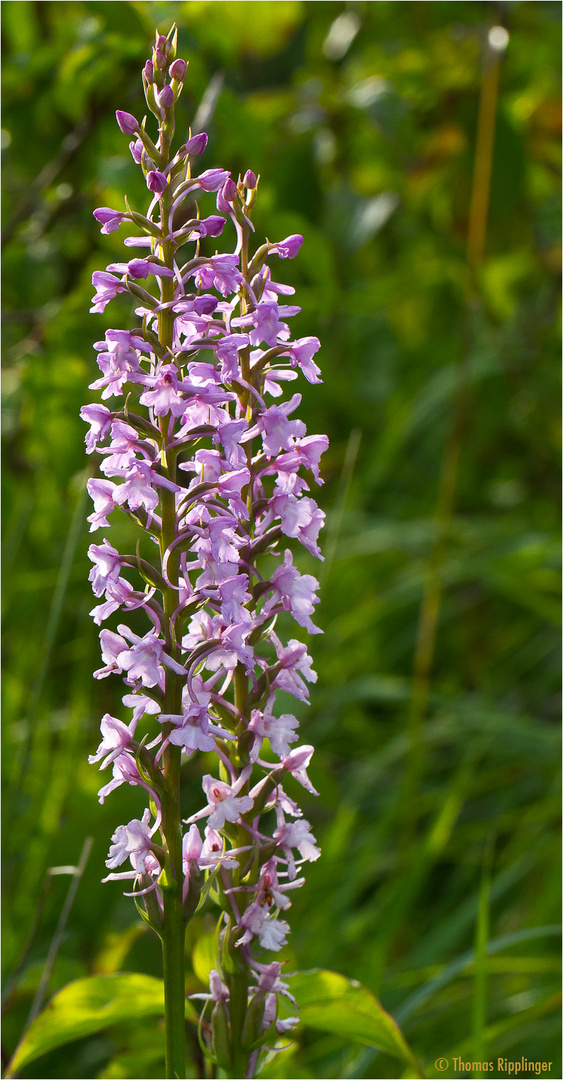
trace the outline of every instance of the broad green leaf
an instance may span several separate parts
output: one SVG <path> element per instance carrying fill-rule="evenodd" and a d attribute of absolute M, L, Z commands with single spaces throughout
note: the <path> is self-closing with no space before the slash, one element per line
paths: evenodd
<path fill-rule="evenodd" d="M 144 974 L 126 973 L 124 974 L 91 976 L 74 981 L 57 993 L 43 1011 L 31 1024 L 16 1050 L 6 1073 L 8 1078 L 43 1054 L 76 1039 L 89 1035 L 127 1020 L 164 1014 L 164 988 L 162 980 Z M 187 1016 L 191 1019 L 196 1019 L 192 1006 L 186 1003 Z"/>
<path fill-rule="evenodd" d="M 418 1077 L 423 1077 L 424 1073 L 395 1022 L 366 987 L 338 973 L 326 970 L 316 969 L 297 973 L 291 978 L 291 991 L 298 1002 L 301 1020 L 304 1025 L 328 1032 L 346 1039 L 374 1046 L 404 1063 Z"/>

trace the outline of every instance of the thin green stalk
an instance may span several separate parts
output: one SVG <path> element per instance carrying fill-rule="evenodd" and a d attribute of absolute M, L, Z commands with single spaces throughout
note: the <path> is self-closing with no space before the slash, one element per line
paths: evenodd
<path fill-rule="evenodd" d="M 249 1052 L 241 1047 L 241 1037 L 247 1008 L 248 986 L 248 971 L 239 971 L 230 977 L 230 1017 L 231 1039 L 232 1071 L 229 1075 L 229 1080 L 238 1080 L 247 1073 Z"/>
<path fill-rule="evenodd" d="M 165 1001 L 165 1047 L 166 1077 L 184 1080 L 186 1075 L 185 1058 L 185 978 L 184 941 L 185 929 L 182 913 L 181 893 L 177 887 L 169 892 L 163 888 L 164 922 L 162 942 L 163 952 L 163 970 Z"/>
<path fill-rule="evenodd" d="M 84 842 L 78 866 L 73 869 L 72 879 L 60 915 L 34 999 L 29 1013 L 24 1032 L 41 1011 L 57 955 L 63 939 L 70 912 L 92 848 L 93 838 L 89 835 Z M 62 868 L 65 872 L 67 868 Z"/>
<path fill-rule="evenodd" d="M 184 1079 L 185 1073 L 185 925 L 182 908 L 182 848 L 180 802 L 180 768 L 181 748 L 169 744 L 165 752 L 163 769 L 168 789 L 162 799 L 162 820 L 161 831 L 168 857 L 167 865 L 161 879 L 163 902 L 163 926 L 162 939 L 165 1004 L 165 1031 L 166 1077 Z M 165 708 L 169 708 L 170 698 L 176 699 L 175 713 L 181 708 L 181 686 L 176 675 L 176 685 L 171 687 L 169 700 L 165 700 Z"/>
<path fill-rule="evenodd" d="M 248 1066 L 248 1052 L 241 1047 L 243 1028 L 247 1010 L 248 988 L 248 972 L 242 963 L 239 954 L 232 957 L 234 971 L 228 976 L 229 990 L 230 1045 L 231 1069 L 225 1076 L 236 1079 L 246 1074 Z M 239 663 L 235 671 L 234 680 L 234 700 L 235 708 L 243 712 L 249 689 L 249 679 L 245 672 L 243 665 Z M 241 251 L 241 269 L 245 281 L 248 273 L 248 247 L 250 230 L 245 221 L 242 225 L 243 237 Z M 241 350 L 241 370 L 244 381 L 251 382 L 250 359 L 250 348 Z M 246 499 L 249 510 L 248 535 L 252 535 L 253 528 L 252 507 L 252 480 L 246 490 L 242 492 L 242 497 Z M 252 406 L 252 398 L 249 390 L 241 390 L 240 395 L 241 405 L 246 414 Z M 244 287 L 241 292 L 240 304 L 241 314 L 245 315 L 249 309 Z M 237 846 L 243 846 L 248 840 L 245 830 L 237 827 Z M 251 468 L 252 452 L 251 443 L 247 443 L 246 450 L 248 467 Z M 233 884 L 240 884 L 240 868 L 233 873 Z M 244 907 L 244 893 L 238 893 L 238 902 Z M 247 793 L 249 786 L 247 782 L 241 793 Z M 238 748 L 230 753 L 238 754 Z"/>
<path fill-rule="evenodd" d="M 167 788 L 161 799 L 162 817 L 161 831 L 168 860 L 161 878 L 163 901 L 163 924 L 162 939 L 165 1006 L 165 1047 L 166 1077 L 184 1080 L 186 1073 L 185 1006 L 185 925 L 182 908 L 182 847 L 180 793 L 180 775 L 181 747 L 168 744 L 163 755 L 163 771 Z M 163 594 L 165 621 L 164 631 L 172 656 L 177 659 L 177 645 L 172 636 L 171 619 L 177 604 L 177 558 L 170 558 L 168 566 L 168 575 L 171 585 Z M 173 492 L 161 489 L 161 521 L 160 550 L 162 559 L 175 537 L 175 501 Z M 177 673 L 166 669 L 164 712 L 177 715 L 182 709 L 182 680 Z M 165 309 L 158 316 L 159 343 L 166 348 L 171 348 L 173 323 L 170 309 Z M 176 454 L 163 450 L 163 464 L 169 479 L 175 482 Z M 161 281 L 161 302 L 166 303 L 174 298 L 174 279 L 164 277 Z M 161 232 L 166 235 L 170 196 L 167 190 L 161 201 Z M 172 244 L 161 244 L 161 257 L 168 267 L 172 264 Z M 160 151 L 168 158 L 170 137 L 162 134 Z M 163 416 L 160 425 L 164 448 L 167 442 L 168 420 Z M 163 735 L 166 740 L 171 725 L 163 725 Z"/>

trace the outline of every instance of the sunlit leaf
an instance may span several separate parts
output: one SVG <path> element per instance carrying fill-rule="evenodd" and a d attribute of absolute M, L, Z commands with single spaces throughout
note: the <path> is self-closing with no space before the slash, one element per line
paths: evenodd
<path fill-rule="evenodd" d="M 305 1025 L 340 1036 L 345 1039 L 374 1046 L 409 1066 L 415 1076 L 420 1077 L 424 1074 L 395 1022 L 366 987 L 335 972 L 324 970 L 299 972 L 291 979 L 291 990 L 299 1004 L 301 1022 Z"/>
<path fill-rule="evenodd" d="M 11 1060 L 6 1076 L 11 1076 L 43 1054 L 74 1040 L 103 1030 L 115 1024 L 134 1019 L 162 1015 L 164 1011 L 164 986 L 162 980 L 143 974 L 128 973 L 108 976 L 101 975 L 75 980 L 54 996 L 48 1005 L 29 1027 Z M 191 1020 L 195 1016 L 192 1006 L 187 1003 L 186 1013 Z"/>

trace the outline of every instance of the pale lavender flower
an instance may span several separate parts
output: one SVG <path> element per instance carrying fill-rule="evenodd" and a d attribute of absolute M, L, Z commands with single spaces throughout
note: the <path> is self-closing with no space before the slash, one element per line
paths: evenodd
<path fill-rule="evenodd" d="M 94 513 L 88 516 L 87 519 L 90 523 L 90 532 L 95 531 L 100 527 L 109 527 L 109 523 L 106 516 L 115 509 L 116 504 L 113 497 L 117 486 L 110 481 L 96 478 L 90 478 L 87 482 L 87 489 L 94 503 Z"/>
<path fill-rule="evenodd" d="M 270 247 L 270 252 L 278 254 L 282 258 L 294 258 L 301 248 L 303 241 L 302 235 L 298 234 L 292 234 L 283 240 Z"/>
<path fill-rule="evenodd" d="M 110 431 L 112 416 L 110 410 L 105 406 L 100 404 L 84 405 L 80 411 L 81 418 L 90 424 L 90 430 L 85 437 L 87 453 L 92 453 L 98 448 L 98 444 L 106 438 Z"/>
<path fill-rule="evenodd" d="M 107 234 L 118 229 L 122 221 L 127 219 L 127 215 L 107 207 L 97 208 L 93 213 L 96 220 L 102 224 L 101 232 Z"/>
<path fill-rule="evenodd" d="M 252 809 L 253 801 L 250 796 L 238 796 L 237 793 L 241 786 L 239 782 L 232 787 L 208 774 L 202 779 L 202 786 L 208 799 L 208 809 L 210 813 L 208 820 L 209 826 L 214 829 L 219 829 L 223 827 L 226 821 L 234 822 L 244 813 Z"/>
<path fill-rule="evenodd" d="M 89 763 L 95 763 L 103 759 L 100 769 L 104 769 L 118 757 L 126 749 L 130 747 L 135 731 L 137 721 L 133 719 L 128 726 L 118 719 L 106 713 L 101 721 L 101 732 L 103 737 L 95 755 L 90 755 L 88 759 Z"/>
<path fill-rule="evenodd" d="M 89 545 L 88 556 L 95 564 L 89 575 L 94 595 L 98 597 L 102 595 L 107 587 L 109 581 L 117 581 L 121 567 L 121 558 L 118 551 L 104 538 L 101 545 Z"/>
<path fill-rule="evenodd" d="M 282 920 L 272 919 L 269 915 L 268 910 L 255 902 L 250 905 L 243 914 L 239 925 L 246 931 L 236 944 L 240 946 L 252 940 L 253 935 L 257 936 L 263 948 L 272 951 L 277 951 L 286 944 L 286 937 L 290 929 L 289 924 Z"/>

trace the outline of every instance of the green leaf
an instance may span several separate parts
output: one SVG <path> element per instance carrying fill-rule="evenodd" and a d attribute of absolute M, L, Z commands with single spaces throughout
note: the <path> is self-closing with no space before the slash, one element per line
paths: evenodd
<path fill-rule="evenodd" d="M 70 983 L 54 996 L 42 1013 L 29 1026 L 16 1050 L 5 1075 L 9 1077 L 43 1054 L 76 1039 L 92 1034 L 124 1021 L 143 1017 L 164 1015 L 164 985 L 162 980 L 144 974 L 126 973 L 113 975 L 100 975 L 79 979 Z M 192 1006 L 186 1002 L 186 1009 L 189 1019 L 197 1019 Z"/>
<path fill-rule="evenodd" d="M 416 1077 L 424 1077 L 424 1073 L 395 1022 L 366 987 L 338 973 L 326 970 L 317 969 L 296 973 L 291 980 L 291 991 L 298 1002 L 301 1022 L 305 1025 L 354 1041 L 374 1046 L 406 1064 Z"/>

